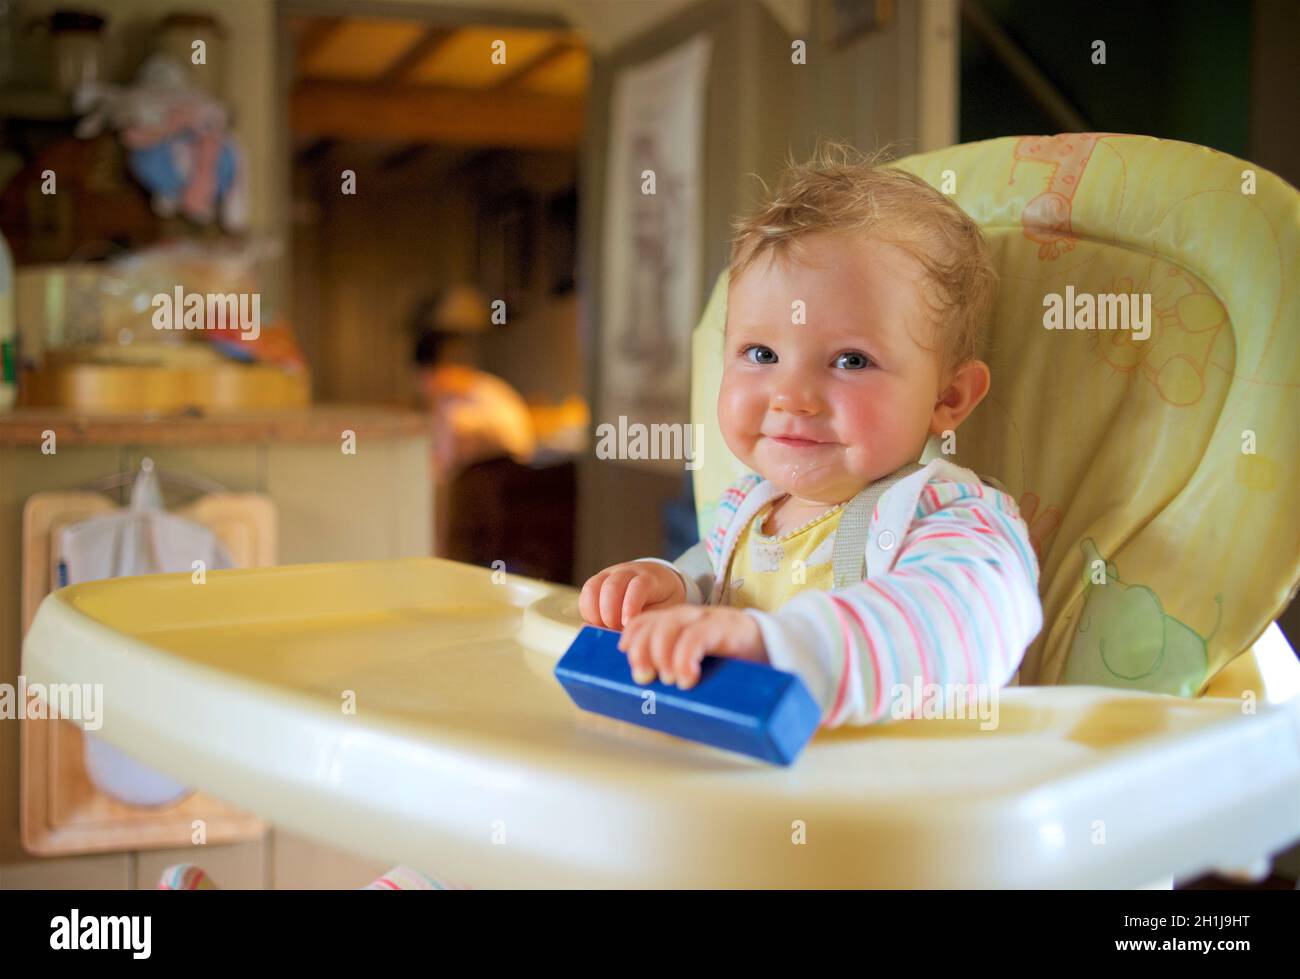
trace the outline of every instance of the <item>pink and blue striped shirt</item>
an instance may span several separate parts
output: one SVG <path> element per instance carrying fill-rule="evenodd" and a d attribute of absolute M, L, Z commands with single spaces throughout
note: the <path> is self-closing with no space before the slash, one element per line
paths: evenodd
<path fill-rule="evenodd" d="M 776 610 L 745 609 L 759 621 L 770 664 L 799 675 L 823 709 L 823 725 L 870 724 L 897 716 L 897 702 L 918 688 L 941 700 L 952 691 L 995 690 L 1013 680 L 1025 651 L 1042 628 L 1042 610 L 1037 590 L 1039 569 L 1027 528 L 1012 496 L 983 482 L 971 471 L 938 459 L 887 490 L 877 504 L 871 520 L 863 581 L 830 591 L 804 590 Z M 687 583 L 688 600 L 710 605 L 720 596 L 732 548 L 748 519 L 779 492 L 756 474 L 748 474 L 732 484 L 719 500 L 713 528 L 701 544 L 714 578 L 711 589 L 706 574 L 693 574 L 686 555 L 675 564 Z"/>

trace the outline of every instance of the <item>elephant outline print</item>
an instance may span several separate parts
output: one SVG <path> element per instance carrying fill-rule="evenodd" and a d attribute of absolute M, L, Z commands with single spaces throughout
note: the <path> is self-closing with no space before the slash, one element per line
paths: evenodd
<path fill-rule="evenodd" d="M 1086 588 L 1083 607 L 1069 649 L 1060 683 L 1128 688 L 1188 697 L 1197 695 L 1205 680 L 1208 667 L 1208 644 L 1222 623 L 1223 595 L 1216 595 L 1217 619 L 1214 629 L 1204 637 L 1180 620 L 1166 614 L 1157 593 L 1149 587 L 1124 581 L 1113 563 L 1103 558 L 1091 537 L 1079 542 L 1084 557 L 1082 577 Z M 1093 573 L 1098 561 L 1105 564 L 1104 584 L 1095 582 Z"/>

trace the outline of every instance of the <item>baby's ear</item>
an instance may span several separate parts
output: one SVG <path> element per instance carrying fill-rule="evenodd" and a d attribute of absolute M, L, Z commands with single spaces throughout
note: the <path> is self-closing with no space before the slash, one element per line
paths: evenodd
<path fill-rule="evenodd" d="M 961 423 L 987 395 L 991 384 L 991 375 L 988 367 L 984 362 L 977 359 L 970 359 L 956 368 L 936 407 L 936 414 L 941 410 L 946 410 L 948 423 L 945 427 L 954 428 Z"/>

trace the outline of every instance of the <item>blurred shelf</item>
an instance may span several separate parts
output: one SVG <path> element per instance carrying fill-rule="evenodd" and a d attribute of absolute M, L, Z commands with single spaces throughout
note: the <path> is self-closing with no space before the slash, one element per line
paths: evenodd
<path fill-rule="evenodd" d="M 226 411 L 218 413 L 125 411 L 113 413 L 89 413 L 72 409 L 18 408 L 0 415 L 0 446 L 39 447 L 44 443 L 46 431 L 56 431 L 60 450 L 66 446 L 115 445 L 181 445 L 193 447 L 220 444 L 267 443 L 321 443 L 333 446 L 336 455 L 341 432 L 353 430 L 359 442 L 432 438 L 432 420 L 430 415 L 371 405 L 323 404 L 291 409 Z"/>
<path fill-rule="evenodd" d="M 143 411 L 175 412 L 190 409 L 218 411 L 303 407 L 310 402 L 310 375 L 304 371 L 290 373 L 272 366 L 231 364 L 196 368 L 137 365 L 79 363 L 62 366 L 49 366 L 22 374 L 18 403 L 26 407 L 66 408 L 89 413 Z"/>

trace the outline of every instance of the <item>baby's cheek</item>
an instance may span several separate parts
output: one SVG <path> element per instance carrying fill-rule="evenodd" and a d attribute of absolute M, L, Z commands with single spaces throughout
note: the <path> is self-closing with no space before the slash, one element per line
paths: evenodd
<path fill-rule="evenodd" d="M 839 436 L 844 445 L 843 465 L 846 471 L 859 478 L 869 479 L 875 477 L 884 460 L 892 457 L 896 451 L 894 444 L 898 423 L 889 418 L 889 409 L 878 405 L 861 407 L 851 415 L 842 416 L 851 418 L 839 432 Z"/>
<path fill-rule="evenodd" d="M 755 408 L 755 404 L 760 400 L 751 392 L 745 390 L 743 385 L 728 381 L 725 376 L 718 403 L 718 420 L 721 433 L 730 450 L 738 456 L 752 449 L 761 421 L 761 411 Z"/>
<path fill-rule="evenodd" d="M 835 413 L 840 420 L 839 433 L 840 440 L 847 446 L 851 448 L 868 445 L 876 441 L 881 431 L 888 429 L 888 421 L 886 417 L 889 411 L 888 405 L 883 399 L 860 396 L 845 397 L 835 407 Z"/>

